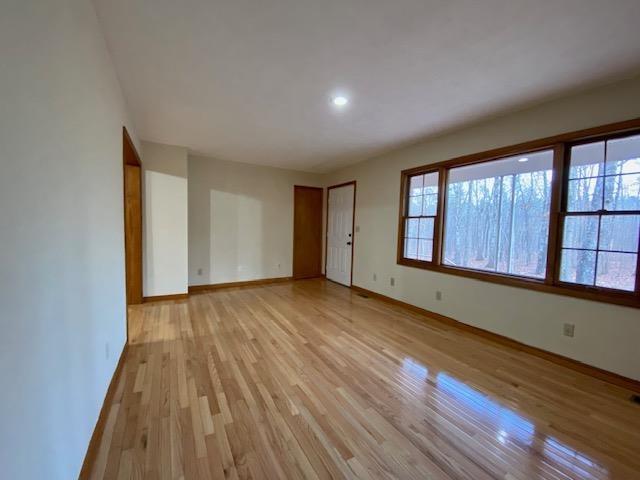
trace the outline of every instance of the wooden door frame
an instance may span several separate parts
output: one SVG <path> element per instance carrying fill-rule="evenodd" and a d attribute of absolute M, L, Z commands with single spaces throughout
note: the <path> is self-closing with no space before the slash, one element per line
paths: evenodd
<path fill-rule="evenodd" d="M 324 271 L 325 278 L 329 280 L 327 276 L 327 264 L 328 242 L 328 230 L 329 208 L 329 196 L 330 190 L 351 185 L 354 187 L 353 194 L 352 224 L 351 250 L 352 250 L 351 260 L 350 281 L 349 287 L 353 285 L 353 270 L 355 247 L 355 223 L 356 201 L 356 194 L 357 184 L 356 179 L 352 181 L 349 181 L 327 187 L 326 206 L 325 231 L 325 248 Z"/>
<path fill-rule="evenodd" d="M 125 126 L 122 127 L 123 136 L 123 213 L 125 217 L 124 221 L 126 222 L 127 190 L 126 185 L 126 171 L 128 167 L 140 168 L 140 184 L 138 190 L 140 197 L 140 240 L 139 270 L 142 276 L 142 223 L 143 219 L 142 212 L 142 163 L 138 152 Z M 125 271 L 125 291 L 127 307 L 132 304 L 142 303 L 143 294 L 142 289 L 142 278 L 140 280 L 140 291 L 137 299 L 132 301 L 129 297 L 128 290 L 128 286 L 129 278 L 128 273 L 127 250 L 129 240 L 127 233 L 126 224 L 124 224 Z M 128 148 L 130 152 L 126 152 Z M 133 156 L 129 153 L 133 152 Z"/>
<path fill-rule="evenodd" d="M 318 187 L 302 185 L 298 185 L 294 184 L 293 189 L 293 196 L 294 200 L 293 205 L 294 209 L 293 216 L 293 240 L 292 263 L 292 278 L 294 279 L 316 278 L 322 276 L 322 258 L 319 259 L 318 270 L 319 271 L 318 275 L 310 276 L 302 276 L 296 277 L 294 270 L 293 262 L 295 259 L 295 251 L 296 247 L 295 234 L 295 207 L 296 209 L 295 195 L 296 189 L 319 190 L 323 196 L 324 194 L 324 187 Z M 321 211 L 320 222 L 320 234 L 321 236 L 322 224 L 322 213 Z M 322 245 L 320 245 L 320 256 L 322 256 Z M 322 198 L 321 200 L 321 206 L 322 204 Z"/>

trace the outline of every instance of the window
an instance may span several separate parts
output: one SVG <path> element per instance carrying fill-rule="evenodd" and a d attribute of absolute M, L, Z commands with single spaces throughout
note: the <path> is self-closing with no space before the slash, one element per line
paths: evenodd
<path fill-rule="evenodd" d="M 399 264 L 532 289 L 640 307 L 640 119 L 503 148 L 403 171 L 397 256 Z"/>
<path fill-rule="evenodd" d="M 571 146 L 570 153 L 566 205 L 562 212 L 563 220 L 560 271 L 559 280 L 563 282 L 633 292 L 636 287 L 640 217 L 640 134 L 623 138 L 593 142 Z"/>
<path fill-rule="evenodd" d="M 545 278 L 546 271 L 553 158 L 553 149 L 449 169 L 447 189 L 443 264 L 447 265 L 536 278 Z"/>
<path fill-rule="evenodd" d="M 437 172 L 413 174 L 407 177 L 408 187 L 408 196 L 403 217 L 403 246 L 404 258 L 430 262 L 433 260 L 435 224 L 437 216 L 438 200 L 438 182 L 439 176 Z"/>

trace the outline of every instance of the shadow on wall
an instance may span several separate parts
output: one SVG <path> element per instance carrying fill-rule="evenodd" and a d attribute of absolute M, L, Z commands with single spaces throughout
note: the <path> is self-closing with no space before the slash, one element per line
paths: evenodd
<path fill-rule="evenodd" d="M 223 283 L 231 279 L 246 280 L 264 278 L 265 272 L 263 244 L 263 205 L 258 199 L 235 193 L 210 190 L 210 221 L 209 244 L 210 251 L 209 274 L 209 282 L 214 283 Z"/>
<path fill-rule="evenodd" d="M 290 275 L 290 252 L 292 248 L 292 210 L 290 205 L 283 205 L 277 197 L 293 196 L 293 185 L 272 187 L 269 191 L 257 191 L 253 197 L 245 192 L 234 192 L 215 190 L 209 190 L 208 261 L 207 283 L 220 283 L 277 277 Z"/>
<path fill-rule="evenodd" d="M 186 292 L 187 280 L 187 252 L 188 246 L 187 223 L 187 178 L 147 169 L 144 173 L 144 216 L 143 220 L 144 240 L 144 296 L 165 295 Z"/>
<path fill-rule="evenodd" d="M 221 283 L 290 276 L 292 271 L 293 221 L 293 186 L 318 184 L 313 174 L 221 161 L 209 158 L 189 157 L 189 275 L 190 285 Z"/>
<path fill-rule="evenodd" d="M 143 297 L 150 295 L 149 291 L 153 290 L 149 285 L 154 277 L 155 273 L 152 259 L 154 254 L 154 235 L 150 234 L 154 228 L 154 216 L 150 212 L 150 207 L 153 197 L 153 192 L 152 183 L 149 176 L 154 172 L 147 170 L 143 170 L 142 189 L 142 200 L 143 204 L 142 211 L 142 226 L 143 238 L 142 242 L 143 248 L 142 256 L 143 286 Z"/>

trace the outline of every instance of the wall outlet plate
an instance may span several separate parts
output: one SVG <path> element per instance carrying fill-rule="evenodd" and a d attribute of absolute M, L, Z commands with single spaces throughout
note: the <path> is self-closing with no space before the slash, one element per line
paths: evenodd
<path fill-rule="evenodd" d="M 563 326 L 563 335 L 569 337 L 574 337 L 575 328 L 575 324 L 565 323 Z"/>
<path fill-rule="evenodd" d="M 436 300 L 438 300 L 438 301 L 442 300 L 442 292 L 440 291 L 436 291 L 435 294 Z"/>
<path fill-rule="evenodd" d="M 390 277 L 390 285 L 393 286 L 395 285 L 395 279 L 394 277 Z"/>

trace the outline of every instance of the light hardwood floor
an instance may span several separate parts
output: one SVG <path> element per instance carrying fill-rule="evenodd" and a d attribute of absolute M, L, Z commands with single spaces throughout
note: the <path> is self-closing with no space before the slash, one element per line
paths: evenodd
<path fill-rule="evenodd" d="M 346 288 L 318 279 L 265 286 L 231 289 L 195 295 L 186 300 L 142 305 L 130 309 L 131 344 L 109 414 L 93 473 L 93 479 L 341 478 L 458 479 L 640 479 L 640 407 L 629 401 L 630 392 L 373 299 L 360 297 Z"/>

